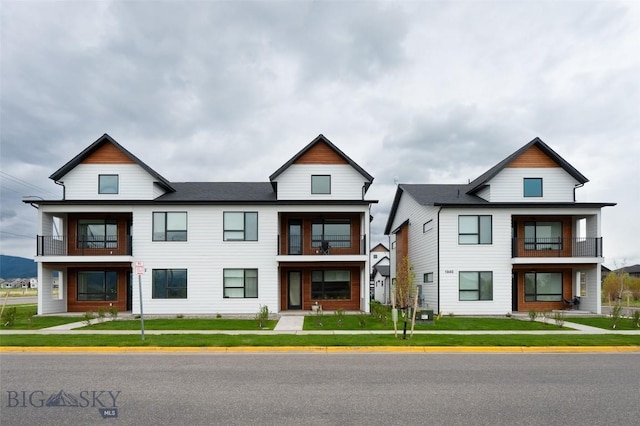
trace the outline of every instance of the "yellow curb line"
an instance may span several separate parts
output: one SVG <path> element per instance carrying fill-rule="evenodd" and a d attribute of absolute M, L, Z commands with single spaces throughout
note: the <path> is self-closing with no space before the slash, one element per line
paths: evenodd
<path fill-rule="evenodd" d="M 122 347 L 107 347 L 85 346 L 72 347 L 32 346 L 0 346 L 0 353 L 82 353 L 86 352 L 97 353 L 283 353 L 287 352 L 308 353 L 376 353 L 384 352 L 391 353 L 440 353 L 444 352 L 453 353 L 602 353 L 607 352 L 640 353 L 640 346 L 538 346 L 534 347 L 514 346 L 499 347 L 495 346 L 423 346 L 407 347 L 385 346 L 276 346 L 272 347 L 258 346 L 218 347 L 146 347 L 142 346 Z"/>

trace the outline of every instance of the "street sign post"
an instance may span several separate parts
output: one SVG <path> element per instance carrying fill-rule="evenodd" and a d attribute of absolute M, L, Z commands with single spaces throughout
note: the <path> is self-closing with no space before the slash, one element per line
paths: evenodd
<path fill-rule="evenodd" d="M 135 266 L 136 274 L 138 275 L 139 291 L 140 309 L 141 331 L 141 339 L 145 341 L 144 330 L 143 304 L 142 295 L 142 291 L 141 278 L 145 271 L 144 264 L 142 261 L 136 261 Z"/>

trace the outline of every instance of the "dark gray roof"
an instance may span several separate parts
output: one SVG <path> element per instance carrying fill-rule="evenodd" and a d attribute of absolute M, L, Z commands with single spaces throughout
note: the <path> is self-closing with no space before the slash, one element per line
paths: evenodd
<path fill-rule="evenodd" d="M 312 141 L 295 155 L 275 172 L 269 177 L 270 182 L 276 178 L 312 147 L 319 142 L 324 142 L 339 155 L 345 160 L 367 180 L 366 189 L 370 186 L 374 179 L 374 178 L 330 141 L 325 136 L 321 134 Z"/>
<path fill-rule="evenodd" d="M 106 133 L 55 172 L 48 178 L 58 181 L 65 175 L 79 164 L 86 158 L 100 147 L 106 143 L 110 143 L 114 145 L 128 157 L 155 178 L 162 187 L 168 191 L 173 191 L 174 189 L 168 181 L 134 155 L 119 144 L 111 137 Z"/>
<path fill-rule="evenodd" d="M 461 204 L 459 205 L 480 204 L 490 204 L 489 202 L 477 196 L 468 194 L 469 184 L 460 185 L 454 184 L 400 184 L 399 187 L 411 195 L 419 204 L 424 205 Z"/>
<path fill-rule="evenodd" d="M 640 264 L 636 264 L 631 266 L 620 268 L 613 271 L 615 272 L 625 272 L 631 274 L 636 274 L 640 273 Z"/>
<path fill-rule="evenodd" d="M 269 182 L 188 182 L 186 183 L 172 183 L 175 192 L 165 194 L 155 199 L 155 202 L 184 202 L 188 203 L 199 202 L 222 202 L 226 203 L 241 202 L 257 203 L 272 202 L 276 202 L 276 194 Z"/>
<path fill-rule="evenodd" d="M 462 185 L 448 184 L 444 185 L 432 184 L 399 184 L 394 199 L 385 229 L 385 235 L 389 235 L 392 231 L 391 227 L 394 220 L 401 197 L 405 192 L 415 199 L 416 202 L 423 206 L 473 207 L 538 208 L 562 208 L 566 207 L 579 208 L 600 208 L 608 206 L 615 206 L 617 203 L 596 203 L 556 202 L 542 203 L 544 202 L 489 202 L 479 197 L 472 195 L 465 191 L 470 185 Z"/>
<path fill-rule="evenodd" d="M 543 142 L 540 138 L 536 137 L 531 141 L 477 178 L 469 184 L 469 193 L 473 193 L 482 188 L 485 184 L 524 152 L 534 145 L 540 149 L 581 184 L 588 182 L 588 179 L 559 155 Z"/>
<path fill-rule="evenodd" d="M 390 266 L 386 265 L 379 265 L 374 267 L 374 273 L 375 275 L 375 271 L 379 272 L 381 275 L 386 277 L 390 276 Z"/>

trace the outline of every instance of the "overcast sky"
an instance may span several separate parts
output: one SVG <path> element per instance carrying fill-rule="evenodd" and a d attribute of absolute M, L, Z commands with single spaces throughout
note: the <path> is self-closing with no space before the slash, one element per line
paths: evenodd
<path fill-rule="evenodd" d="M 27 195 L 59 200 L 62 190 L 47 177 L 106 132 L 169 181 L 268 181 L 268 177 L 321 132 L 375 178 L 367 197 L 381 201 L 372 208 L 374 242 L 387 242 L 383 234 L 396 183 L 467 183 L 537 136 L 591 180 L 577 192 L 578 201 L 619 203 L 603 210 L 602 224 L 607 267 L 613 268 L 640 263 L 640 2 L 590 1 L 307 2 L 303 1 L 155 1 L 1 1 L 1 194 L 0 253 L 9 255 L 34 257 L 37 211 L 20 200 Z"/>

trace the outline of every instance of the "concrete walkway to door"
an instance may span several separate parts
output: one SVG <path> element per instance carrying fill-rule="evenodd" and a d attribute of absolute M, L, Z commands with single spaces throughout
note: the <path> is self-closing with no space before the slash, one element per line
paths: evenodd
<path fill-rule="evenodd" d="M 274 329 L 274 331 L 302 331 L 304 322 L 304 316 L 293 316 L 287 315 L 285 316 L 281 316 L 277 324 Z"/>

